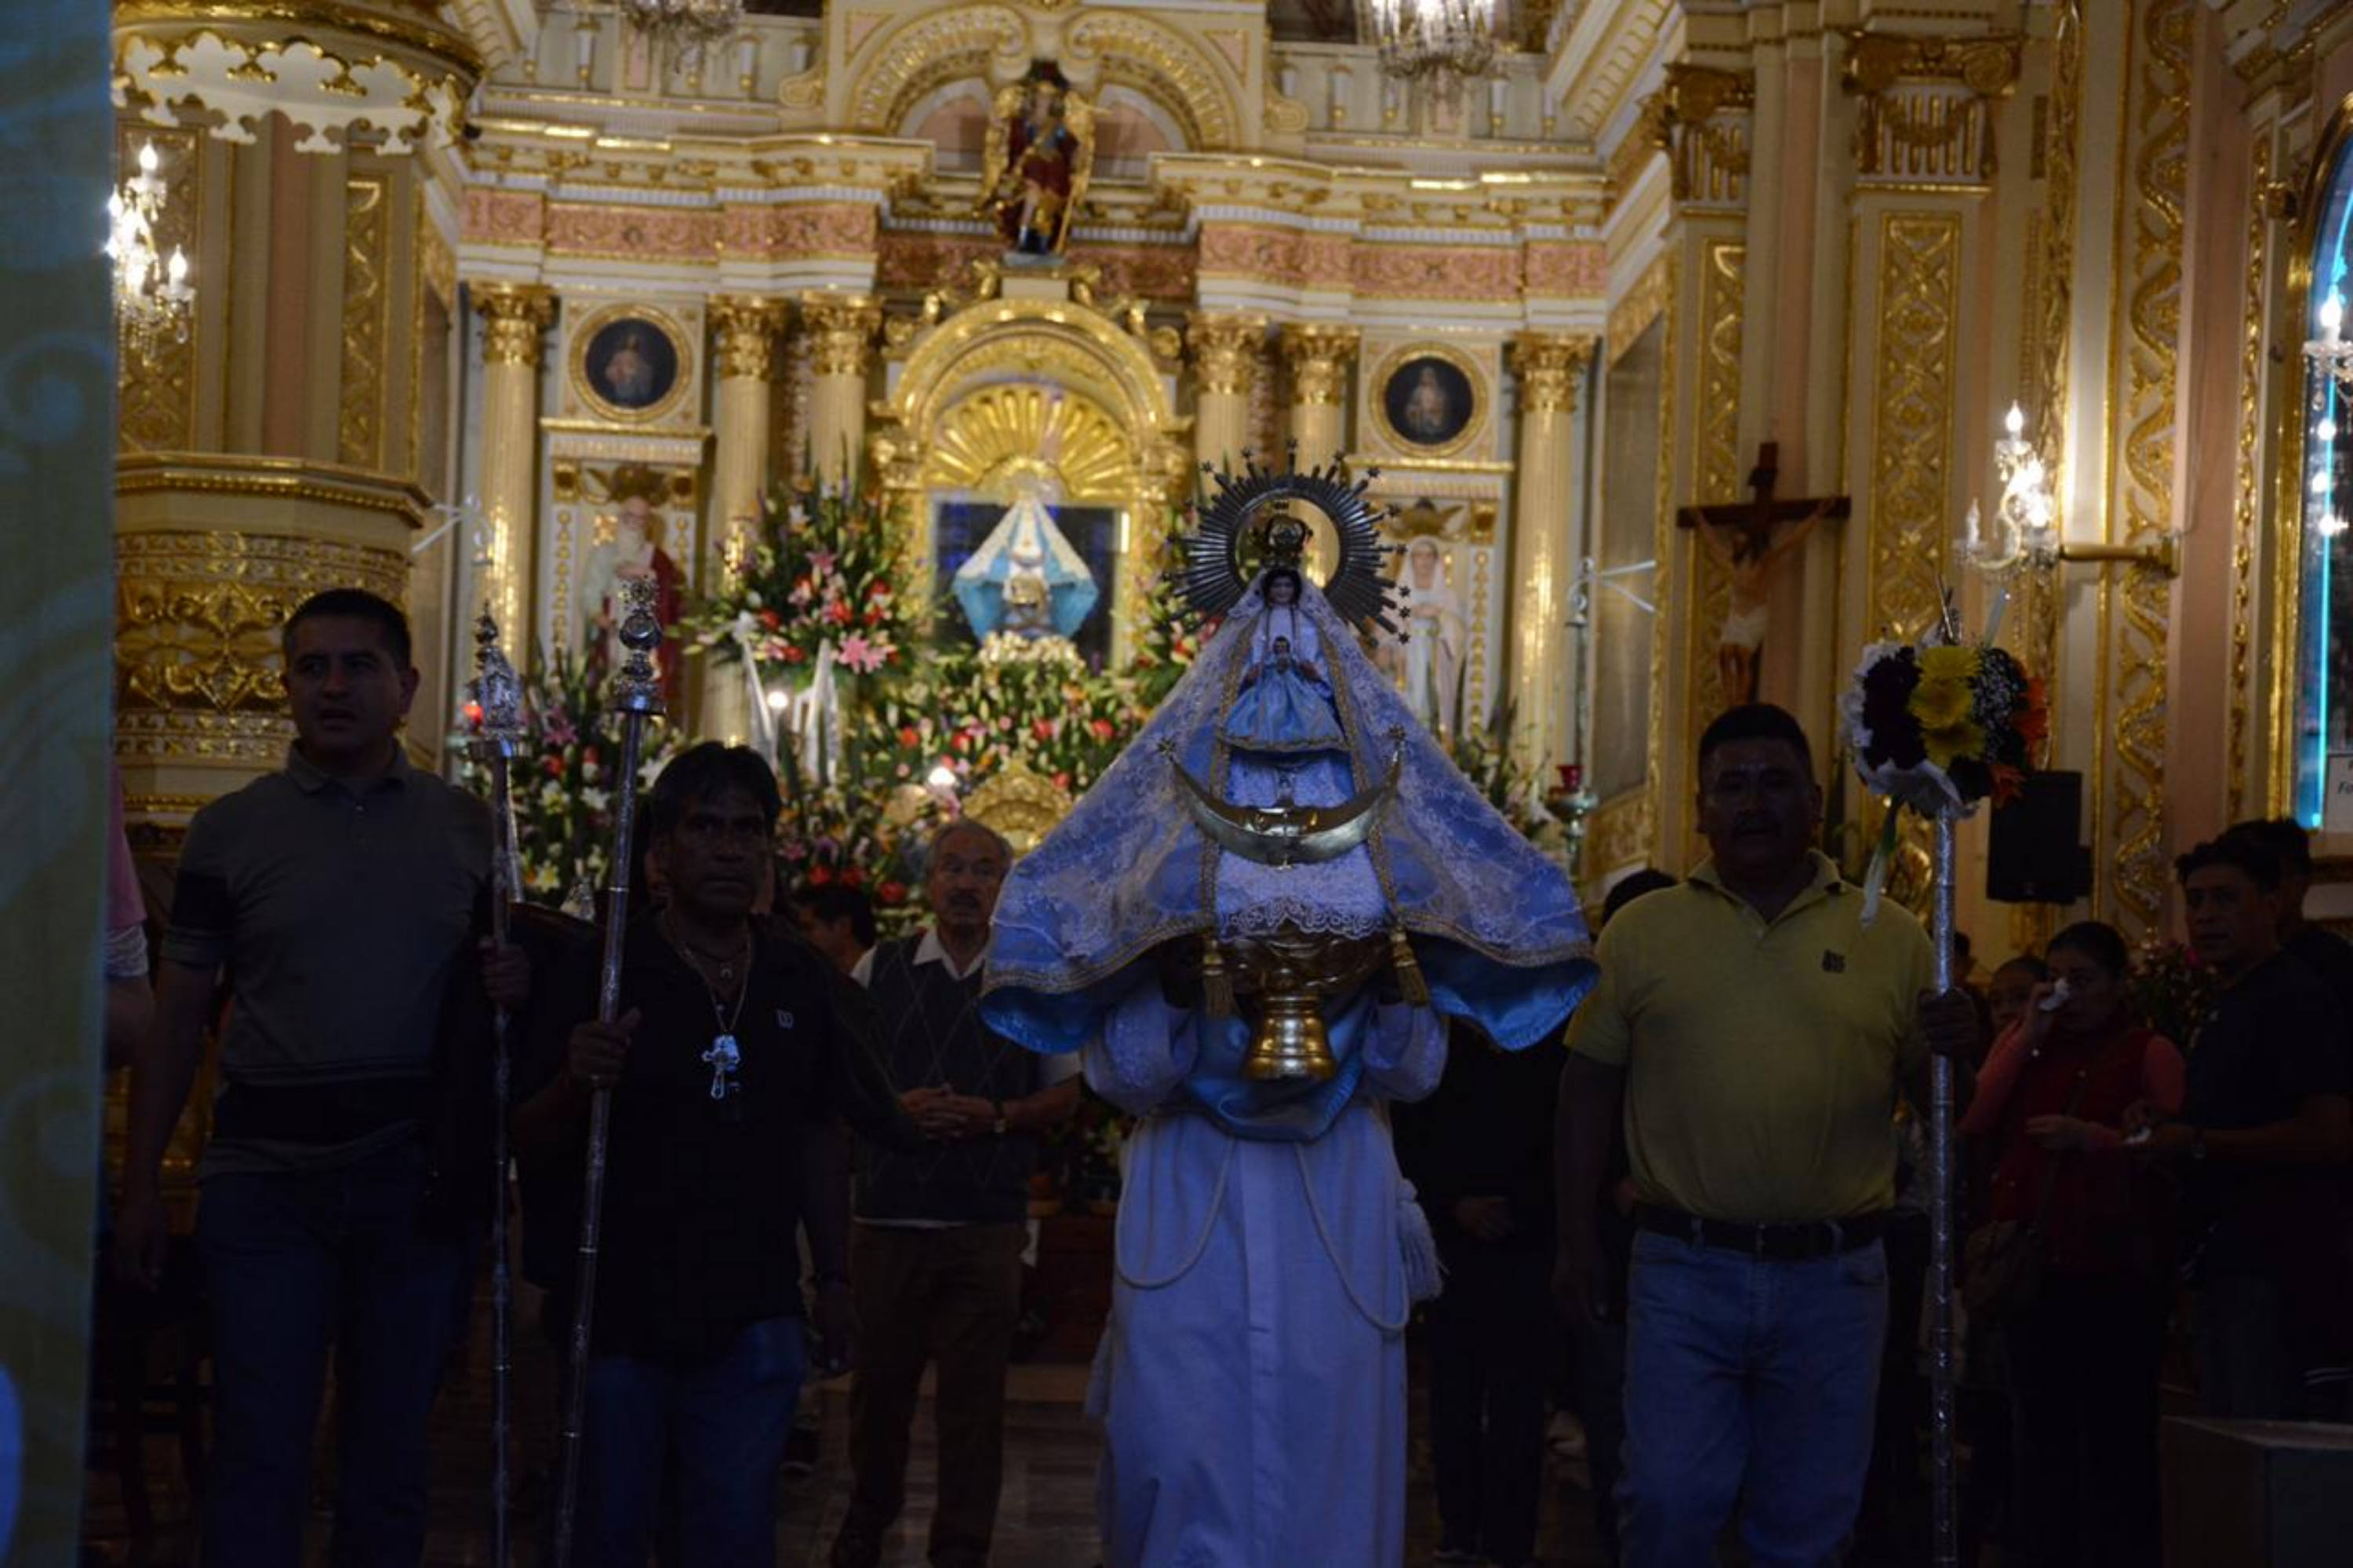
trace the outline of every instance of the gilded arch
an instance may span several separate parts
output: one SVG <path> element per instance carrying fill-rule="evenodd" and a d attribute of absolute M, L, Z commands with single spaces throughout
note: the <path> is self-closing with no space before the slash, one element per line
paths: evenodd
<path fill-rule="evenodd" d="M 1124 660 L 1134 632 L 1134 618 L 1151 589 L 1172 498 L 1183 496 L 1189 474 L 1188 420 L 1176 414 L 1166 377 L 1150 350 L 1108 315 L 1053 298 L 978 302 L 914 338 L 868 440 L 875 466 L 917 560 L 930 560 L 929 498 L 938 491 L 997 491 L 1018 473 L 1038 473 L 1072 500 L 1119 506 L 1125 517 L 1120 582 L 1110 586 L 1113 658 Z"/>

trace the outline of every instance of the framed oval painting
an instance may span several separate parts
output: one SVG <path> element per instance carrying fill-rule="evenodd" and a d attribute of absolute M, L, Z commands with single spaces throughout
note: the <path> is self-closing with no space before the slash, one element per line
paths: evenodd
<path fill-rule="evenodd" d="M 683 334 L 675 324 L 659 313 L 638 307 L 621 306 L 598 313 L 583 323 L 573 342 L 574 383 L 589 407 L 607 418 L 635 422 L 655 418 L 669 411 L 685 387 L 689 356 Z"/>
<path fill-rule="evenodd" d="M 1460 450 L 1477 433 L 1483 420 L 1484 402 L 1480 378 L 1472 363 L 1454 350 L 1419 345 L 1399 352 L 1384 364 L 1379 377 L 1378 407 L 1385 430 L 1392 443 L 1405 451 L 1438 457 Z"/>

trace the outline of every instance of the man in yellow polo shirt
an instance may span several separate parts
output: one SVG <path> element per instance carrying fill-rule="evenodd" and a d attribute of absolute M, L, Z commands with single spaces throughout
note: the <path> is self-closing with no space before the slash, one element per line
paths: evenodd
<path fill-rule="evenodd" d="M 1712 855 L 1683 885 L 1638 900 L 1605 930 L 1599 982 L 1571 1024 L 1557 1130 L 1562 1304 L 1580 1319 L 1607 1298 L 1593 1221 L 1611 1136 L 1622 1117 L 1639 1201 L 1628 1309 L 1625 1467 L 1618 1496 L 1625 1562 L 1632 1568 L 1713 1564 L 1718 1535 L 1736 1503 L 1750 1562 L 1759 1568 L 1810 1568 L 1841 1561 L 1868 1469 L 1888 1287 L 1881 1234 L 1894 1191 L 1894 1106 L 1906 1086 L 1924 1097 L 1928 1050 L 1964 1057 L 1975 1043 L 1975 1010 L 1962 992 L 1934 996 L 1932 947 L 1916 920 L 1891 904 L 1865 927 L 1861 895 L 1814 846 L 1823 803 L 1803 729 L 1781 708 L 1750 704 L 1718 717 L 1700 741 L 1698 816 Z"/>

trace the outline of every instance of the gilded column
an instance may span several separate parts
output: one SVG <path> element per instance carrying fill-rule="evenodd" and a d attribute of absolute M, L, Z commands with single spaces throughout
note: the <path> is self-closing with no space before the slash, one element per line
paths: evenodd
<path fill-rule="evenodd" d="M 1196 374 L 1196 455 L 1200 463 L 1216 467 L 1240 463 L 1241 451 L 1251 444 L 1249 434 L 1251 400 L 1259 372 L 1259 355 L 1268 323 L 1262 316 L 1196 313 L 1188 323 L 1187 338 Z"/>
<path fill-rule="evenodd" d="M 862 462 L 871 350 L 881 320 L 879 306 L 870 296 L 835 291 L 804 293 L 801 302 L 803 330 L 809 341 L 812 380 L 809 461 L 818 475 L 837 482 L 858 471 Z"/>
<path fill-rule="evenodd" d="M 326 587 L 358 586 L 410 607 L 423 686 L 407 739 L 420 758 L 436 753 L 448 716 L 438 585 L 428 579 L 411 600 L 411 549 L 440 493 L 424 458 L 447 322 L 427 311 L 437 231 L 427 187 L 454 175 L 415 149 L 455 132 L 481 65 L 473 49 L 426 5 L 121 3 L 111 7 L 118 164 L 153 143 L 164 196 L 157 242 L 185 253 L 195 296 L 185 333 L 119 359 L 115 488 L 114 742 L 132 824 L 144 844 L 168 853 L 187 817 L 209 799 L 280 764 L 290 737 L 278 634 L 294 606 Z"/>
<path fill-rule="evenodd" d="M 520 664 L 530 649 L 522 630 L 529 627 L 535 572 L 535 450 L 543 335 L 554 318 L 554 296 L 543 285 L 487 285 L 473 291 L 474 306 L 484 319 L 482 423 L 480 433 L 480 501 L 490 534 L 491 562 L 491 601 L 501 628 L 507 628 L 509 651 Z"/>
<path fill-rule="evenodd" d="M 767 481 L 767 441 L 776 350 L 789 313 L 783 302 L 721 295 L 711 302 L 716 376 L 715 444 L 705 574 L 731 570 L 755 537 Z M 701 707 L 701 730 L 705 736 L 736 744 L 748 738 L 752 717 L 740 666 L 709 659 L 705 666 Z"/>
<path fill-rule="evenodd" d="M 1567 760 L 1568 704 L 1572 701 L 1567 629 L 1571 582 L 1575 572 L 1573 526 L 1579 484 L 1574 429 L 1577 396 L 1597 345 L 1591 337 L 1525 333 L 1511 344 L 1510 364 L 1518 382 L 1518 456 L 1512 552 L 1514 620 L 1511 661 L 1518 741 L 1535 766 Z"/>
<path fill-rule="evenodd" d="M 1349 370 L 1358 348 L 1360 334 L 1357 328 L 1319 323 L 1284 325 L 1280 334 L 1280 347 L 1289 376 L 1291 397 L 1289 426 L 1302 468 L 1324 464 L 1345 455 L 1345 407 Z"/>

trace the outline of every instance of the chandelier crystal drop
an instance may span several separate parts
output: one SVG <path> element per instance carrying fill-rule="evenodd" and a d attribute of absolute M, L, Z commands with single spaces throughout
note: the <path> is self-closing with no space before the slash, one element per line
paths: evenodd
<path fill-rule="evenodd" d="M 1430 78 L 1441 95 L 1458 91 L 1463 79 L 1483 74 L 1493 66 L 1503 20 L 1503 0 L 1369 0 L 1383 69 L 1390 75 L 1408 79 Z"/>
<path fill-rule="evenodd" d="M 638 31 L 670 43 L 677 51 L 695 52 L 729 37 L 738 30 L 744 18 L 743 0 L 620 0 L 619 10 L 629 25 Z"/>
<path fill-rule="evenodd" d="M 195 291 L 188 281 L 189 264 L 181 248 L 175 246 L 167 259 L 160 253 L 156 238 L 168 190 L 157 173 L 159 160 L 152 143 L 142 143 L 136 159 L 137 173 L 127 179 L 109 196 L 110 236 L 103 251 L 114 266 L 118 327 L 125 352 L 148 359 L 166 342 L 185 342 Z"/>

